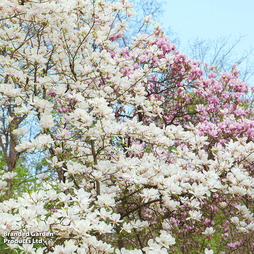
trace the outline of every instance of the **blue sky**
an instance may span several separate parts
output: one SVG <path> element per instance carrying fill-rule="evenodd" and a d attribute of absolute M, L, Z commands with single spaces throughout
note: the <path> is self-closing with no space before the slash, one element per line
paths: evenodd
<path fill-rule="evenodd" d="M 177 32 L 181 40 L 184 44 L 190 39 L 198 36 L 205 39 L 213 39 L 222 35 L 229 36 L 229 35 L 236 36 L 242 35 L 246 36 L 242 46 L 248 48 L 254 45 L 254 0 L 196 0 L 179 0 L 175 1 L 171 0 L 167 0 L 165 6 L 165 12 L 162 21 L 164 27 L 166 28 L 169 26 L 176 32 Z"/>
<path fill-rule="evenodd" d="M 160 20 L 166 32 L 169 26 L 178 36 L 180 40 L 179 48 L 183 54 L 185 49 L 188 45 L 188 40 L 194 39 L 198 37 L 201 39 L 209 39 L 213 40 L 219 37 L 223 36 L 227 37 L 231 36 L 232 41 L 240 36 L 244 36 L 240 44 L 236 48 L 236 53 L 242 56 L 241 52 L 248 51 L 251 47 L 254 49 L 254 0 L 176 0 L 165 0 L 164 11 L 164 15 Z M 254 63 L 254 51 L 249 58 L 250 63 Z"/>

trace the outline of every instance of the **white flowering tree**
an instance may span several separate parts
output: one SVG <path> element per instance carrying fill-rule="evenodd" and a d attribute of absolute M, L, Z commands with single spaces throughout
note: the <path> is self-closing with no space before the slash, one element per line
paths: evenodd
<path fill-rule="evenodd" d="M 152 34 L 138 34 L 126 48 L 120 48 L 117 42 L 128 28 L 125 23 L 133 14 L 130 3 L 124 0 L 111 2 L 99 0 L 24 1 L 8 0 L 0 2 L 1 32 L 0 37 L 1 105 L 8 117 L 2 128 L 7 128 L 15 150 L 15 156 L 25 153 L 46 152 L 52 174 L 44 173 L 39 178 L 45 186 L 34 193 L 25 193 L 16 199 L 7 199 L 0 204 L 0 233 L 4 242 L 1 246 L 5 252 L 40 253 L 220 253 L 229 253 L 237 250 L 251 253 L 254 227 L 252 210 L 253 194 L 253 126 L 252 113 L 241 100 L 249 87 L 239 80 L 237 69 L 216 79 L 212 71 L 206 80 L 197 61 L 187 60 L 166 38 L 159 24 L 151 22 L 151 16 L 145 17 L 145 22 L 150 22 L 155 26 Z M 21 137 L 26 134 L 26 126 L 19 127 L 22 119 L 35 119 L 39 132 L 28 140 Z M 0 180 L 1 195 L 8 191 L 7 185 L 15 176 L 11 171 L 15 165 Z M 199 99 L 197 108 L 192 97 L 193 92 Z M 121 21 L 116 17 L 120 14 L 126 16 Z M 195 112 L 190 106 L 195 106 Z"/>

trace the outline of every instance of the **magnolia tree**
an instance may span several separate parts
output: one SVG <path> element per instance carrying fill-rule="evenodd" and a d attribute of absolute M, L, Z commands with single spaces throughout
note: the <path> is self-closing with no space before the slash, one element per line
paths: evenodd
<path fill-rule="evenodd" d="M 0 204 L 0 230 L 3 253 L 14 251 L 25 253 L 202 253 L 249 253 L 253 252 L 254 230 L 253 211 L 254 188 L 253 173 L 254 131 L 251 104 L 245 97 L 249 86 L 238 79 L 239 74 L 235 66 L 230 73 L 215 74 L 212 68 L 208 78 L 204 77 L 199 63 L 188 59 L 177 51 L 175 46 L 168 41 L 159 24 L 152 21 L 150 16 L 145 17 L 145 22 L 150 22 L 155 26 L 152 34 L 138 34 L 127 47 L 121 48 L 117 42 L 128 28 L 125 23 L 134 14 L 130 3 L 124 0 L 111 2 L 99 0 L 24 1 L 8 0 L 0 2 L 1 29 L 0 40 L 1 55 L 0 60 L 1 72 L 0 101 L 6 121 L 1 126 L 2 131 L 9 131 L 5 144 L 6 156 L 15 155 L 14 160 L 22 154 L 44 151 L 51 171 L 38 176 L 44 187 L 33 193 L 26 193 L 14 199 L 8 199 L 6 194 L 15 175 L 15 164 L 10 164 L 7 173 L 3 171 L 0 183 L 1 195 L 7 199 Z M 37 134 L 26 138 L 26 125 L 21 125 L 22 121 L 37 121 Z M 118 20 L 119 14 L 126 19 Z"/>

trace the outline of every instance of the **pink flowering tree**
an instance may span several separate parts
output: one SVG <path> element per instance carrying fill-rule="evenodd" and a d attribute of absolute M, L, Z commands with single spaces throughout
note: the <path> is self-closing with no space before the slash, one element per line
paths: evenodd
<path fill-rule="evenodd" d="M 127 47 L 121 48 L 117 43 L 128 28 L 125 21 L 133 15 L 130 2 L 124 0 L 112 2 L 99 0 L 22 1 L 11 0 L 0 2 L 1 27 L 0 44 L 3 53 L 0 58 L 1 72 L 1 106 L 12 113 L 8 117 L 10 136 L 15 142 L 15 154 L 45 152 L 51 172 L 40 173 L 39 180 L 43 187 L 34 192 L 25 193 L 16 199 L 7 199 L 0 204 L 0 233 L 4 242 L 1 247 L 7 252 L 13 250 L 25 253 L 223 253 L 230 253 L 235 251 L 251 253 L 253 249 L 253 179 L 252 167 L 254 147 L 252 125 L 252 111 L 246 106 L 251 104 L 243 98 L 249 87 L 238 79 L 238 72 L 234 66 L 231 73 L 216 75 L 211 71 L 209 78 L 204 78 L 198 62 L 189 60 L 177 51 L 175 46 L 168 41 L 159 24 L 152 21 L 150 16 L 144 18 L 146 23 L 151 22 L 155 28 L 152 34 L 138 34 Z M 28 139 L 22 138 L 27 128 L 13 122 L 23 118 L 37 122 L 38 134 Z M 2 196 L 8 190 L 7 183 L 14 175 L 4 173 L 0 185 Z"/>

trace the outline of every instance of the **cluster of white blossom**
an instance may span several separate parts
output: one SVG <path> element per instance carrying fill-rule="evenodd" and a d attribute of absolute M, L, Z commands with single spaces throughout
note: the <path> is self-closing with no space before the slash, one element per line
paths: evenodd
<path fill-rule="evenodd" d="M 201 124 L 195 127 L 190 124 L 188 128 L 178 125 L 157 124 L 146 119 L 157 117 L 162 121 L 163 101 L 149 94 L 152 75 L 157 72 L 164 73 L 167 68 L 174 68 L 182 74 L 183 70 L 179 66 L 183 61 L 177 52 L 172 52 L 173 47 L 166 39 L 159 24 L 154 23 L 154 34 L 137 34 L 128 48 L 120 48 L 117 42 L 127 28 L 125 19 L 117 19 L 120 14 L 130 18 L 134 13 L 128 0 L 115 1 L 87 0 L 27 1 L 21 6 L 17 0 L 5 0 L 0 3 L 1 32 L 0 37 L 0 49 L 7 52 L 0 55 L 0 103 L 3 108 L 12 110 L 8 120 L 16 145 L 16 153 L 43 151 L 48 153 L 47 162 L 51 173 L 40 173 L 39 180 L 46 183 L 44 188 L 32 193 L 25 193 L 20 197 L 5 199 L 10 184 L 15 177 L 15 172 L 1 172 L 0 189 L 3 200 L 0 204 L 0 236 L 15 232 L 37 232 L 38 236 L 30 235 L 32 240 L 42 240 L 41 244 L 25 243 L 6 243 L 10 249 L 19 249 L 26 253 L 134 253 L 172 253 L 174 246 L 184 246 L 181 237 L 194 232 L 209 240 L 218 230 L 208 220 L 220 210 L 227 209 L 227 217 L 222 217 L 223 223 L 227 220 L 237 233 L 252 235 L 254 230 L 253 214 L 246 203 L 239 200 L 254 200 L 254 181 L 249 169 L 253 161 L 254 143 L 244 138 L 229 141 L 225 147 L 219 143 L 211 144 L 208 138 L 200 133 Z M 31 139 L 21 139 L 29 130 L 17 124 L 19 119 L 30 115 L 37 118 L 39 133 Z M 135 116 L 123 114 L 127 106 L 134 108 Z M 214 252 L 204 245 L 202 251 L 209 254 Z M 144 22 L 152 22 L 150 17 L 146 17 Z M 57 175 L 57 180 L 48 179 Z M 209 202 L 214 198 L 215 205 Z M 49 234 L 43 238 L 43 233 Z M 235 210 L 230 212 L 233 205 Z"/>

